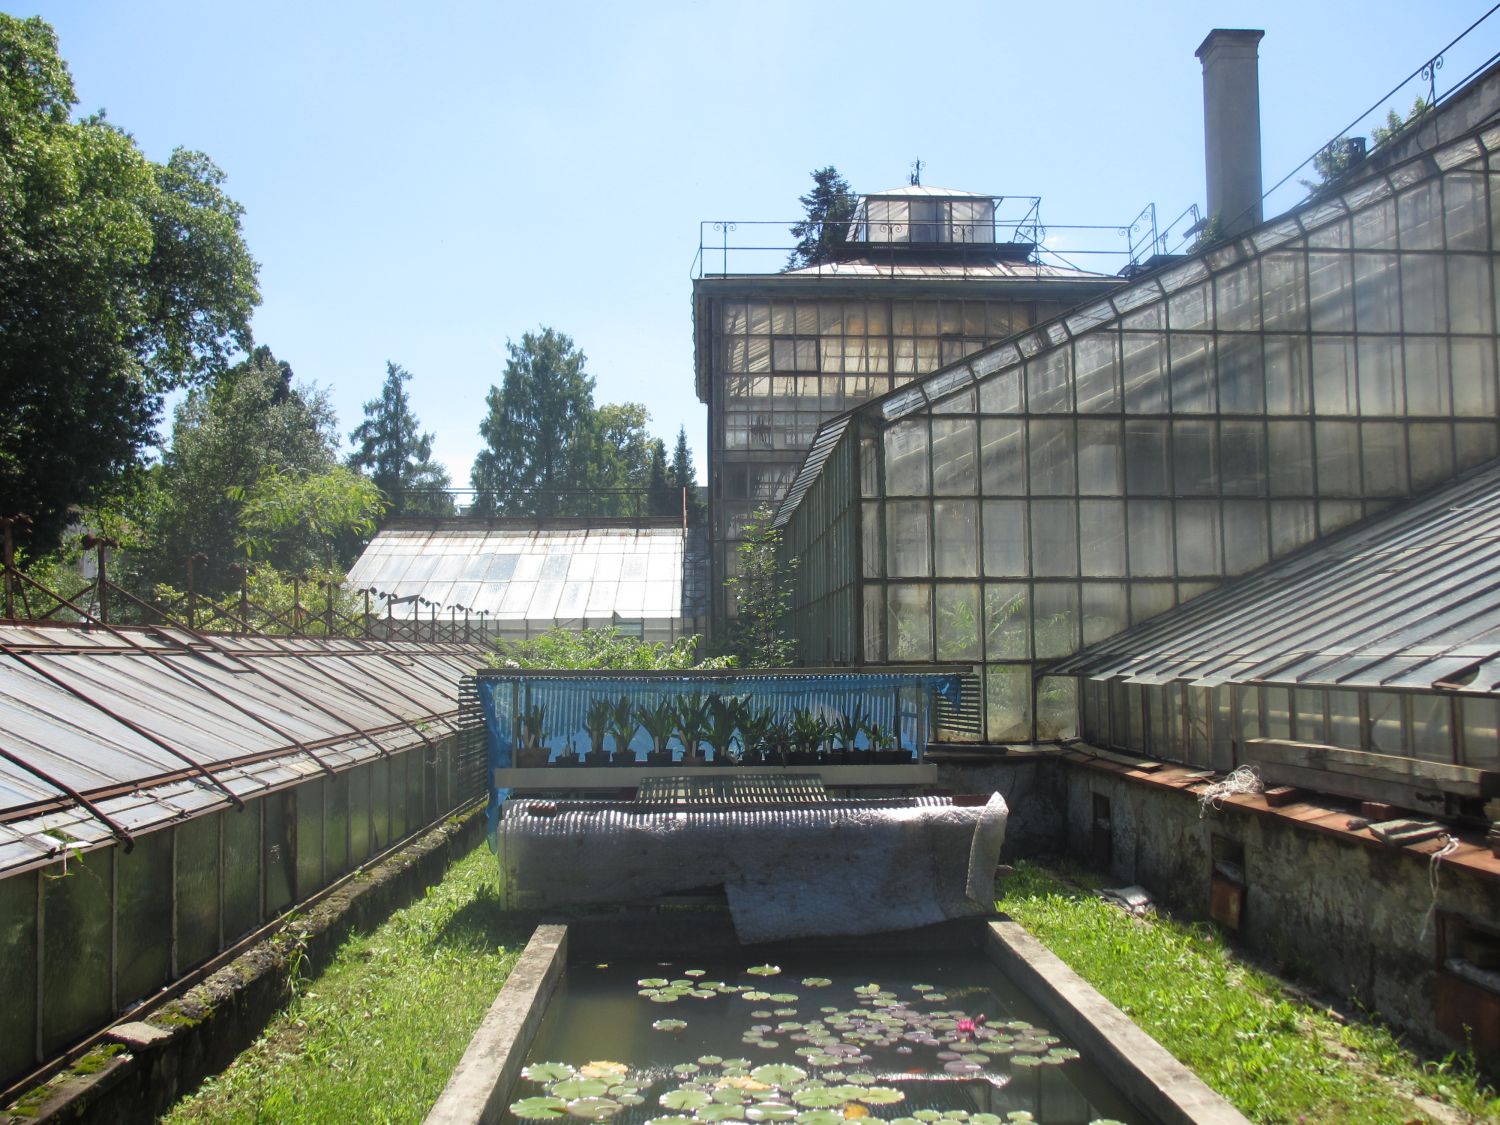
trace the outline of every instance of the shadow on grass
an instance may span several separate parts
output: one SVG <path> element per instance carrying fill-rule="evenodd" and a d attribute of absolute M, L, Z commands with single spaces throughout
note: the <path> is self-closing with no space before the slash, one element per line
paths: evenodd
<path fill-rule="evenodd" d="M 534 915 L 507 911 L 501 903 L 498 889 L 491 883 L 477 887 L 472 898 L 454 913 L 432 939 L 432 945 L 484 952 L 492 951 L 498 946 L 510 948 L 524 946 L 538 922 Z"/>

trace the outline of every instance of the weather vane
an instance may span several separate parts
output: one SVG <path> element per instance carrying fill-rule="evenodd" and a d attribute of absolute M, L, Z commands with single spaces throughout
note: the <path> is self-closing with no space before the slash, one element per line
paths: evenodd
<path fill-rule="evenodd" d="M 911 172 L 909 178 L 909 182 L 911 186 L 920 186 L 920 177 L 922 169 L 925 165 L 922 160 L 918 159 L 911 163 Z"/>

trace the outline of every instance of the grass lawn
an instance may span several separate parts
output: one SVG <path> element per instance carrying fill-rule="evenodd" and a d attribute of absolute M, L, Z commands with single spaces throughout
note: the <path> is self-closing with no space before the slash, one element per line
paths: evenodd
<path fill-rule="evenodd" d="M 425 898 L 398 912 L 373 932 L 352 937 L 343 945 L 332 964 L 314 980 L 301 980 L 290 1004 L 231 1066 L 174 1108 L 167 1121 L 264 1122 L 419 1122 L 428 1112 L 530 935 L 532 920 L 507 915 L 499 905 L 496 860 L 484 844 L 456 863 Z"/>
<path fill-rule="evenodd" d="M 1500 1098 L 1482 1085 L 1462 1058 L 1424 1064 L 1380 1024 L 1341 1020 L 1290 995 L 1275 979 L 1236 960 L 1212 928 L 1157 918 L 1137 919 L 1035 864 L 1021 864 L 1004 885 L 999 908 L 1022 924 L 1184 1063 L 1254 1121 L 1399 1125 L 1408 1121 L 1500 1122 Z"/>

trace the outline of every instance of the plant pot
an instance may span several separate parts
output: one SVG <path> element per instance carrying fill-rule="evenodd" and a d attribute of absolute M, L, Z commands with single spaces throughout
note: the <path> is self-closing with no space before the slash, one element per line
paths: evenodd
<path fill-rule="evenodd" d="M 828 750 L 827 759 L 830 764 L 837 765 L 846 765 L 850 763 L 851 759 L 851 752 L 846 749 Z"/>
<path fill-rule="evenodd" d="M 611 760 L 613 765 L 618 766 L 633 766 L 639 763 L 633 750 L 615 751 Z"/>
<path fill-rule="evenodd" d="M 538 768 L 548 766 L 550 751 L 547 747 L 518 747 L 515 751 L 515 763 L 517 768 Z"/>
<path fill-rule="evenodd" d="M 562 767 L 575 767 L 581 765 L 581 760 L 576 753 L 569 753 L 559 756 L 556 761 L 555 765 Z"/>
<path fill-rule="evenodd" d="M 881 751 L 879 761 L 884 764 L 908 764 L 914 761 L 912 751 L 903 749 Z"/>
<path fill-rule="evenodd" d="M 610 754 L 605 750 L 601 748 L 596 750 L 591 750 L 584 756 L 584 763 L 590 766 L 601 766 L 608 765 L 610 761 Z"/>
<path fill-rule="evenodd" d="M 658 751 L 654 750 L 647 753 L 647 764 L 650 766 L 671 766 L 673 759 L 672 752 L 665 750 Z"/>
<path fill-rule="evenodd" d="M 689 756 L 685 754 L 680 763 L 681 765 L 695 767 L 703 766 L 707 764 L 707 759 L 701 755 L 697 755 Z"/>

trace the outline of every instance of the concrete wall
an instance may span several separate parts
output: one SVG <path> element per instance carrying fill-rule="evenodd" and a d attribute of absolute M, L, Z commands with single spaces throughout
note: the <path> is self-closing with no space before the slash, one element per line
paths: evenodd
<path fill-rule="evenodd" d="M 1067 787 L 1062 762 L 1055 755 L 1023 755 L 939 762 L 938 787 L 960 793 L 1000 793 L 1010 808 L 1002 857 L 1007 862 L 1034 856 L 1057 854 L 1067 851 L 1066 810 Z"/>

